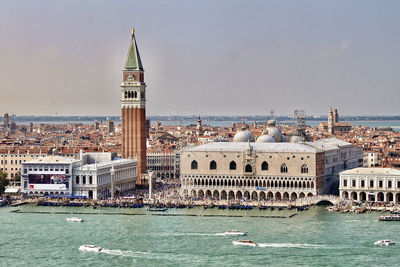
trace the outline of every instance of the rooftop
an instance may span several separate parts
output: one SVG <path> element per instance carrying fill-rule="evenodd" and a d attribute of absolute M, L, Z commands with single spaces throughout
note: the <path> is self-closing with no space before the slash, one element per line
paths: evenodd
<path fill-rule="evenodd" d="M 52 155 L 48 156 L 40 158 L 36 158 L 28 162 L 29 163 L 69 163 L 67 164 L 72 163 L 77 161 L 77 160 L 72 158 L 61 156 L 55 155 Z"/>
<path fill-rule="evenodd" d="M 365 175 L 369 174 L 373 174 L 388 175 L 386 174 L 393 175 L 400 175 L 400 170 L 392 168 L 366 168 L 360 167 L 358 168 L 357 168 L 341 172 L 341 174 L 361 174 Z"/>
<path fill-rule="evenodd" d="M 281 143 L 257 143 L 249 142 L 251 143 L 239 142 L 215 142 L 213 143 L 209 143 L 185 150 L 189 152 L 200 151 L 208 151 L 219 152 L 217 151 L 226 152 L 242 152 L 247 150 L 250 146 L 254 151 L 259 152 L 275 152 L 312 153 L 322 152 L 322 150 L 316 148 L 306 144 L 294 143 L 285 142 Z"/>

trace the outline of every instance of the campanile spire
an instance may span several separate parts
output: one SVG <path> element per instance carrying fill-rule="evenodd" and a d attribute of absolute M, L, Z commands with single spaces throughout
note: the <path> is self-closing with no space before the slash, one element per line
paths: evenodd
<path fill-rule="evenodd" d="M 138 164 L 137 172 L 138 176 L 137 184 L 141 183 L 142 174 L 146 172 L 147 168 L 146 159 L 146 100 L 145 93 L 146 85 L 144 81 L 144 71 L 135 37 L 135 31 L 132 27 L 132 36 L 125 63 L 124 68 L 122 71 L 123 74 L 121 86 L 121 112 L 122 134 L 122 154 L 123 158 L 137 158 Z"/>

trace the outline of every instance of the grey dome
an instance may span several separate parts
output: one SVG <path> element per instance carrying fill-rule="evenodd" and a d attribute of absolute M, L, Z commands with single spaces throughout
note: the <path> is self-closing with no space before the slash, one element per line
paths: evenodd
<path fill-rule="evenodd" d="M 277 142 L 283 142 L 283 136 L 281 132 L 278 128 L 274 127 L 269 127 L 268 130 L 268 135 L 273 137 L 276 143 Z"/>
<path fill-rule="evenodd" d="M 272 136 L 264 134 L 260 136 L 259 136 L 256 141 L 256 143 L 264 143 L 275 142 L 275 140 Z"/>
<path fill-rule="evenodd" d="M 273 126 L 273 128 L 276 124 L 276 120 L 275 122 L 274 118 L 272 118 L 268 121 L 268 125 L 271 126 Z"/>
<path fill-rule="evenodd" d="M 233 142 L 254 142 L 255 140 L 254 136 L 252 132 L 248 130 L 241 130 L 243 131 L 238 131 L 235 135 L 233 139 Z"/>

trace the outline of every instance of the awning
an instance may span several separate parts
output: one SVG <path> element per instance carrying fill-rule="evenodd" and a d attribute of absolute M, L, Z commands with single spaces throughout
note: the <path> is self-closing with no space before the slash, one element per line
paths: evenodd
<path fill-rule="evenodd" d="M 5 192 L 5 194 L 9 193 L 13 193 L 15 194 L 20 192 L 20 188 L 18 187 L 6 187 L 4 194 Z"/>

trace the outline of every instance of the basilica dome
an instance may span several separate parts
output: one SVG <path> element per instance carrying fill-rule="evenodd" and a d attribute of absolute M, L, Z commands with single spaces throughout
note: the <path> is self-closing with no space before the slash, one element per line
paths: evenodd
<path fill-rule="evenodd" d="M 278 129 L 280 128 L 274 127 L 269 127 L 268 130 L 268 135 L 272 137 L 275 141 L 276 142 L 283 142 L 283 136 L 280 130 Z"/>
<path fill-rule="evenodd" d="M 254 136 L 252 132 L 246 129 L 242 129 L 242 130 L 237 132 L 234 137 L 233 140 L 233 142 L 254 142 L 255 140 Z"/>
<path fill-rule="evenodd" d="M 265 132 L 263 132 L 262 135 L 257 138 L 256 142 L 259 143 L 266 143 L 275 142 L 274 138 L 272 136 L 268 135 L 267 136 Z"/>

